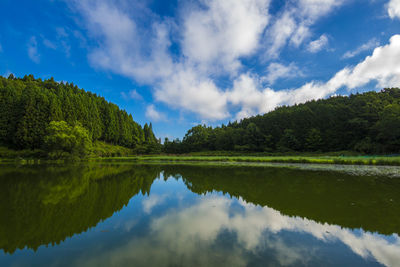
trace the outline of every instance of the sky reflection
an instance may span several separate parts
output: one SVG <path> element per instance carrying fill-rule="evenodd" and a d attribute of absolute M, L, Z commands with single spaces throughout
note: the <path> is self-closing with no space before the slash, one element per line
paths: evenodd
<path fill-rule="evenodd" d="M 323 262 L 334 265 L 341 262 L 338 258 L 332 258 L 335 250 L 339 250 L 344 259 L 349 260 L 355 265 L 377 265 L 396 266 L 400 261 L 400 240 L 398 235 L 386 236 L 361 230 L 351 230 L 335 225 L 319 223 L 305 218 L 285 216 L 278 211 L 268 207 L 262 207 L 215 192 L 200 196 L 187 191 L 178 195 L 176 191 L 164 192 L 157 192 L 163 187 L 158 180 L 152 190 L 150 196 L 143 198 L 141 204 L 143 213 L 150 217 L 148 224 L 125 229 L 127 235 L 133 235 L 127 242 L 101 252 L 79 257 L 79 265 L 89 266 L 114 265 L 118 266 L 130 263 L 140 266 L 151 264 L 158 266 L 184 265 L 209 266 L 239 266 L 271 264 L 284 266 L 297 265 L 316 265 Z M 167 184 L 174 187 L 182 181 L 169 180 Z M 146 228 L 146 233 L 137 235 L 138 228 Z"/>
<path fill-rule="evenodd" d="M 339 172 L 331 173 L 327 172 L 271 168 L 168 166 L 97 165 L 83 168 L 46 168 L 17 170 L 11 168 L 0 177 L 0 205 L 0 266 L 231 266 L 400 266 L 400 239 L 398 235 L 398 183 L 396 179 L 373 176 L 347 176 Z"/>

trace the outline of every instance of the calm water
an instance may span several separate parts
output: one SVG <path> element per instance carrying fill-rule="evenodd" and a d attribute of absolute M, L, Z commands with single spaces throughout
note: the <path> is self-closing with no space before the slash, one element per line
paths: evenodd
<path fill-rule="evenodd" d="M 58 166 L 22 166 L 0 165 L 0 266 L 382 266 L 400 266 L 400 179 L 395 175 L 400 173 L 396 168 L 390 170 L 393 175 L 384 175 L 380 172 L 312 170 L 276 167 L 145 165 L 94 164 L 64 167 Z"/>

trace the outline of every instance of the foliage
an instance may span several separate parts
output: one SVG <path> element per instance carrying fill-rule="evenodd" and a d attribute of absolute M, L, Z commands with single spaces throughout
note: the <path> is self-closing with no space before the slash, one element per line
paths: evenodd
<path fill-rule="evenodd" d="M 7 159 L 26 158 L 40 158 L 45 156 L 46 154 L 44 151 L 39 149 L 33 150 L 27 149 L 29 150 L 18 150 L 18 151 L 6 148 L 7 147 L 0 147 L 0 158 L 3 159 Z"/>
<path fill-rule="evenodd" d="M 50 158 L 62 158 L 70 155 L 76 157 L 82 158 L 87 156 L 91 152 L 92 142 L 89 136 L 89 132 L 78 123 L 74 126 L 70 126 L 64 121 L 51 121 L 47 129 L 47 134 L 44 139 L 45 146 Z"/>
<path fill-rule="evenodd" d="M 126 148 L 121 146 L 113 145 L 100 141 L 95 141 L 92 147 L 91 156 L 96 157 L 106 157 L 125 156 L 129 156 L 135 154 L 133 150 L 134 149 Z"/>
<path fill-rule="evenodd" d="M 189 130 L 182 141 L 178 140 L 170 141 L 166 139 L 163 148 L 164 153 L 184 153 L 204 151 L 217 151 L 221 150 L 243 152 L 249 151 L 258 152 L 296 152 L 319 151 L 325 152 L 344 151 L 357 151 L 365 153 L 400 153 L 400 88 L 384 89 L 379 92 L 369 92 L 347 96 L 337 96 L 292 106 L 283 106 L 263 115 L 259 115 L 217 127 L 213 128 L 205 125 L 198 125 Z"/>
<path fill-rule="evenodd" d="M 208 162 L 213 163 L 217 162 L 232 163 L 301 163 L 324 164 L 360 165 L 377 165 L 400 166 L 400 156 L 316 156 L 293 155 L 289 156 L 216 156 L 174 156 L 170 155 L 164 156 L 159 156 L 142 156 L 122 158 L 116 158 L 113 160 L 122 161 L 129 161 L 160 162 Z"/>
<path fill-rule="evenodd" d="M 151 124 L 142 127 L 134 121 L 131 115 L 114 104 L 108 102 L 102 97 L 79 88 L 72 83 L 56 82 L 51 78 L 47 80 L 35 79 L 32 75 L 16 78 L 12 74 L 8 78 L 0 77 L 0 145 L 19 150 L 26 149 L 32 150 L 46 148 L 45 138 L 49 124 L 53 121 L 64 121 L 69 125 L 75 126 L 78 122 L 82 128 L 86 129 L 92 142 L 101 141 L 129 148 L 143 147 L 155 147 L 158 142 L 154 135 Z M 64 148 L 69 150 L 67 143 Z M 64 141 L 70 141 L 67 137 Z"/>

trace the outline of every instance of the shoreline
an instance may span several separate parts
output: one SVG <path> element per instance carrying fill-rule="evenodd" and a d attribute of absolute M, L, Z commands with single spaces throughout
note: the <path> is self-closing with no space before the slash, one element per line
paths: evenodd
<path fill-rule="evenodd" d="M 65 159 L 51 160 L 44 158 L 0 158 L 0 163 L 36 164 L 46 163 L 55 164 L 62 164 L 70 162 L 123 162 L 146 163 L 191 163 L 227 163 L 231 164 L 256 163 L 284 163 L 307 164 L 314 164 L 319 165 L 323 164 L 334 165 L 347 165 L 382 166 L 400 166 L 400 156 L 296 156 L 213 156 L 197 156 L 185 155 L 181 156 L 173 155 L 143 155 L 139 156 L 111 157 L 91 157 L 77 160 Z"/>
<path fill-rule="evenodd" d="M 376 156 L 372 157 L 366 156 L 354 156 L 350 157 L 330 156 L 315 157 L 311 156 L 236 156 L 165 156 L 155 155 L 153 156 L 143 156 L 121 157 L 113 157 L 97 158 L 87 159 L 90 161 L 103 161 L 114 162 L 121 161 L 148 162 L 163 162 L 167 163 L 182 162 L 214 162 L 237 163 L 293 163 L 316 164 L 349 165 L 360 165 L 383 166 L 400 166 L 400 156 L 389 157 L 381 156 Z"/>

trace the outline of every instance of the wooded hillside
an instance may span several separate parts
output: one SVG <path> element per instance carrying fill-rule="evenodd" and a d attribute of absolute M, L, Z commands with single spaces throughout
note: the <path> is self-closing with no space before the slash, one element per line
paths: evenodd
<path fill-rule="evenodd" d="M 85 91 L 72 83 L 55 82 L 53 78 L 47 80 L 35 79 L 32 74 L 19 79 L 11 75 L 7 78 L 0 77 L 0 145 L 15 149 L 41 149 L 45 147 L 45 138 L 49 133 L 49 126 L 51 122 L 66 122 L 66 124 L 52 123 L 53 132 L 57 132 L 58 136 L 54 140 L 61 140 L 66 134 L 63 129 L 71 129 L 75 126 L 75 131 L 88 135 L 91 141 L 99 140 L 112 144 L 130 148 L 141 146 L 156 144 L 157 141 L 152 130 L 152 126 L 146 124 L 143 128 L 133 120 L 132 116 L 125 111 L 118 108 L 118 106 L 93 93 Z M 71 133 L 70 137 L 75 138 Z"/>
<path fill-rule="evenodd" d="M 361 94 L 353 94 L 349 96 L 335 96 L 328 99 L 318 100 L 292 106 L 279 107 L 268 113 L 245 119 L 214 128 L 199 124 L 188 131 L 182 141 L 178 140 L 166 140 L 164 144 L 164 151 L 170 153 L 222 150 L 229 151 L 263 151 L 267 152 L 304 151 L 322 151 L 326 152 L 348 150 L 357 151 L 365 153 L 400 153 L 400 88 L 384 89 L 379 92 L 369 92 Z"/>

